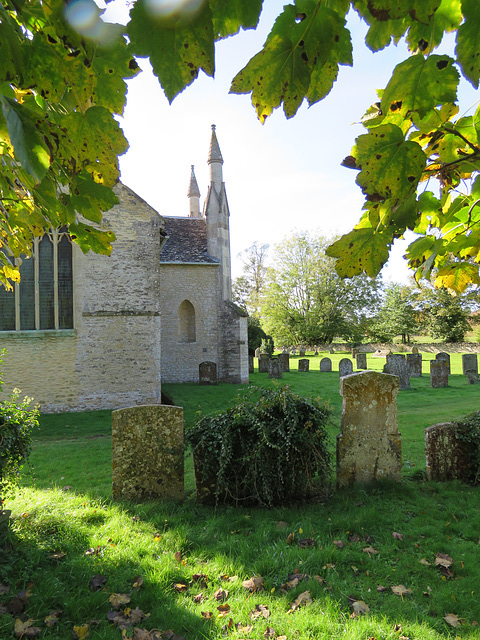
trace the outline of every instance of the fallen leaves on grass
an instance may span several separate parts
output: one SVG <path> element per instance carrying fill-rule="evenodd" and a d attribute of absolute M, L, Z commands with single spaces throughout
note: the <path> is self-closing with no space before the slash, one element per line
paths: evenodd
<path fill-rule="evenodd" d="M 249 616 L 251 620 L 254 620 L 258 618 L 262 618 L 262 617 L 266 619 L 270 617 L 271 613 L 267 606 L 262 604 L 257 604 L 254 609 L 250 611 Z"/>
<path fill-rule="evenodd" d="M 193 602 L 197 604 L 200 604 L 204 602 L 203 592 L 193 596 Z"/>
<path fill-rule="evenodd" d="M 388 588 L 382 585 L 378 585 L 380 586 L 377 586 L 377 591 L 378 593 L 382 593 L 389 590 L 388 589 Z"/>
<path fill-rule="evenodd" d="M 207 619 L 211 619 L 213 615 L 212 612 L 208 611 L 202 611 L 201 614 L 202 618 Z"/>
<path fill-rule="evenodd" d="M 45 617 L 44 622 L 47 627 L 52 628 L 58 623 L 60 615 L 64 612 L 61 610 L 52 610 L 49 615 Z"/>
<path fill-rule="evenodd" d="M 182 592 L 186 591 L 188 588 L 188 583 L 185 581 L 181 581 L 173 583 L 173 589 L 176 591 L 181 593 Z"/>
<path fill-rule="evenodd" d="M 132 581 L 132 588 L 137 591 L 142 587 L 143 583 L 143 578 L 140 576 L 142 575 L 137 575 Z"/>
<path fill-rule="evenodd" d="M 308 606 L 312 604 L 312 600 L 311 595 L 309 589 L 299 595 L 290 605 L 290 610 L 286 613 L 291 613 L 298 609 L 299 607 L 304 606 Z"/>
<path fill-rule="evenodd" d="M 86 624 L 82 625 L 75 626 L 74 625 L 72 634 L 73 640 L 85 640 L 89 635 L 89 628 L 88 624 Z"/>
<path fill-rule="evenodd" d="M 369 546 L 364 548 L 361 550 L 365 553 L 369 553 L 367 554 L 372 555 L 378 554 L 378 550 L 375 549 L 371 546 Z"/>
<path fill-rule="evenodd" d="M 369 607 L 364 601 L 360 600 L 352 600 L 351 602 L 351 606 L 353 610 L 352 615 L 351 613 L 351 618 L 360 617 L 358 616 L 364 615 L 370 612 L 370 608 Z"/>
<path fill-rule="evenodd" d="M 112 593 L 109 598 L 109 602 L 110 602 L 113 608 L 117 609 L 122 605 L 128 604 L 129 603 L 131 599 L 129 595 L 127 594 L 120 594 Z"/>
<path fill-rule="evenodd" d="M 215 600 L 219 601 L 223 601 L 227 599 L 228 597 L 229 592 L 220 588 L 214 593 L 214 596 Z"/>
<path fill-rule="evenodd" d="M 57 552 L 49 554 L 49 558 L 58 561 L 66 557 L 66 552 Z"/>
<path fill-rule="evenodd" d="M 437 566 L 441 566 L 447 568 L 449 568 L 453 563 L 453 559 L 449 556 L 446 554 L 441 553 L 437 553 L 437 555 L 435 559 L 435 565 Z"/>
<path fill-rule="evenodd" d="M 431 563 L 426 560 L 426 558 L 423 558 L 419 560 L 420 563 L 426 566 L 431 566 Z"/>
<path fill-rule="evenodd" d="M 107 578 L 101 575 L 97 574 L 90 579 L 89 585 L 89 589 L 92 591 L 97 591 L 101 589 L 106 583 L 107 582 Z"/>
<path fill-rule="evenodd" d="M 260 591 L 263 591 L 264 587 L 263 580 L 263 576 L 254 576 L 249 579 L 242 582 L 242 586 L 247 589 L 252 593 Z"/>
<path fill-rule="evenodd" d="M 448 624 L 453 627 L 457 627 L 461 626 L 461 622 L 458 617 L 454 614 L 451 613 L 444 616 L 444 619 L 447 623 Z"/>
<path fill-rule="evenodd" d="M 345 547 L 345 542 L 341 540 L 334 540 L 333 543 L 337 548 L 341 549 Z"/>
<path fill-rule="evenodd" d="M 299 540 L 298 543 L 299 548 L 313 548 L 315 545 L 315 540 L 312 538 L 305 538 Z"/>
<path fill-rule="evenodd" d="M 217 606 L 217 609 L 219 613 L 218 617 L 223 617 L 229 614 L 230 612 L 230 605 L 226 604 L 225 604 Z"/>
<path fill-rule="evenodd" d="M 412 592 L 412 590 L 407 588 L 403 585 L 399 585 L 395 586 L 392 586 L 391 589 L 394 594 L 399 596 L 403 598 L 404 595 L 410 595 Z"/>
<path fill-rule="evenodd" d="M 33 626 L 35 621 L 35 620 L 30 618 L 23 622 L 20 618 L 17 618 L 15 622 L 14 629 L 15 636 L 18 638 L 33 638 L 41 633 L 41 628 Z"/>
<path fill-rule="evenodd" d="M 295 536 L 296 535 L 292 532 L 287 536 L 286 543 L 289 544 L 293 544 Z"/>
<path fill-rule="evenodd" d="M 403 534 L 394 531 L 392 534 L 393 538 L 398 540 L 403 541 Z"/>

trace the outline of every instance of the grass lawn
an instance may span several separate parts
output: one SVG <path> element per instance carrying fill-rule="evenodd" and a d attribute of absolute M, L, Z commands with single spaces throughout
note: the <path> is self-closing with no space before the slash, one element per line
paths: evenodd
<path fill-rule="evenodd" d="M 35 436 L 32 465 L 26 468 L 20 491 L 4 505 L 13 511 L 10 530 L 0 541 L 0 639 L 28 636 L 38 626 L 39 638 L 62 640 L 89 635 L 89 639 L 169 639 L 168 629 L 186 639 L 334 638 L 352 640 L 479 638 L 480 608 L 480 489 L 456 483 L 425 483 L 423 429 L 433 423 L 453 420 L 479 408 L 480 385 L 468 385 L 461 375 L 461 356 L 452 355 L 452 375 L 447 389 L 430 389 L 427 363 L 422 379 L 411 379 L 412 390 L 398 392 L 398 410 L 403 449 L 404 480 L 401 484 L 379 483 L 371 487 L 335 491 L 323 502 L 268 510 L 221 507 L 215 509 L 196 505 L 190 456 L 186 456 L 186 503 L 111 503 L 111 415 L 109 411 L 42 416 L 40 430 Z M 282 379 L 297 393 L 329 400 L 335 415 L 330 430 L 333 451 L 341 410 L 337 371 L 327 374 L 318 372 L 321 356 L 309 356 L 311 372 L 302 374 L 295 370 L 298 357 L 291 358 L 292 372 Z M 197 411 L 209 412 L 227 407 L 245 386 L 164 385 L 164 392 L 185 409 L 185 422 L 190 425 Z M 259 591 L 251 592 L 241 583 L 256 575 Z M 251 384 L 272 385 L 265 375 L 252 374 Z M 368 367 L 381 370 L 384 360 L 368 357 Z M 63 612 L 49 617 L 59 621 L 49 628 L 44 620 L 53 611 Z M 338 369 L 338 360 L 347 354 L 333 354 L 334 368 Z M 118 623 L 131 625 L 122 633 Z M 158 632 L 134 632 L 134 627 Z"/>

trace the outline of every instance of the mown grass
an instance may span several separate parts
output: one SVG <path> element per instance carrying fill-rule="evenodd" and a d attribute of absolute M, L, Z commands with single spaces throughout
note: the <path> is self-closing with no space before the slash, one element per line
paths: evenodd
<path fill-rule="evenodd" d="M 412 390 L 399 392 L 398 409 L 404 456 L 404 479 L 401 484 L 379 483 L 372 487 L 332 491 L 325 501 L 270 510 L 202 507 L 195 502 L 190 458 L 186 456 L 186 503 L 111 503 L 111 412 L 41 416 L 41 427 L 35 438 L 32 465 L 22 478 L 23 489 L 6 504 L 12 511 L 11 529 L 0 547 L 0 583 L 9 586 L 10 592 L 0 596 L 0 607 L 33 582 L 24 614 L 0 613 L 0 638 L 14 638 L 14 620 L 23 615 L 35 620 L 44 639 L 70 639 L 74 627 L 87 624 L 91 639 L 121 639 L 121 630 L 106 619 L 111 593 L 129 593 L 132 607 L 151 615 L 136 625 L 145 629 L 172 630 L 187 639 L 248 638 L 260 640 L 269 628 L 291 640 L 295 638 L 395 639 L 479 638 L 480 613 L 480 567 L 479 558 L 480 512 L 480 488 L 457 484 L 424 482 L 423 429 L 431 424 L 463 416 L 478 407 L 479 389 L 454 373 L 447 389 L 430 389 L 428 377 L 412 380 Z M 241 388 L 234 385 L 203 387 L 192 385 L 165 385 L 164 391 L 185 409 L 185 421 L 190 424 L 198 410 L 208 412 L 228 406 Z M 338 393 L 338 372 L 319 374 L 317 360 L 310 356 L 312 371 L 303 375 L 294 370 L 282 379 L 298 393 L 329 400 L 334 410 L 334 423 L 329 430 L 333 440 L 337 432 L 342 401 Z M 250 594 L 241 583 L 254 575 L 263 577 L 264 591 Z M 229 592 L 225 602 L 231 609 L 221 618 L 215 594 L 220 587 Z M 289 613 L 291 603 L 308 589 L 313 603 Z M 434 565 L 438 552 L 452 557 L 451 575 Z M 352 618 L 351 601 L 365 601 L 371 612 Z M 250 612 L 261 603 L 269 609 L 270 617 L 250 621 Z M 49 630 L 42 620 L 53 610 L 62 610 L 58 624 Z M 89 579 L 98 573 L 108 580 L 97 592 L 89 590 Z M 282 587 L 293 573 L 309 576 L 285 592 Z M 275 384 L 256 372 L 251 378 L 254 384 Z M 443 619 L 453 613 L 462 621 L 455 629 Z M 412 591 L 402 597 L 394 594 L 391 587 L 401 585 Z M 137 592 L 131 583 L 140 574 L 144 583 Z M 253 626 L 249 631 L 231 628 L 236 623 Z M 202 592 L 203 601 L 197 604 L 192 597 Z M 458 371 L 458 363 L 452 355 L 452 370 Z M 211 620 L 203 617 L 201 612 L 212 612 Z M 313 540 L 304 549 L 300 540 Z M 221 630 L 232 619 L 230 631 Z M 393 532 L 402 533 L 402 540 L 393 537 Z"/>

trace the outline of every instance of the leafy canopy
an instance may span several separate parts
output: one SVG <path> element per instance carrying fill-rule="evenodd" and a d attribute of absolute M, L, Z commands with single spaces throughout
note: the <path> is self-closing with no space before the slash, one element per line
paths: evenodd
<path fill-rule="evenodd" d="M 347 21 L 347 13 L 353 8 L 369 26 L 364 43 L 376 52 L 404 38 L 411 55 L 394 68 L 390 81 L 379 93 L 379 101 L 367 110 L 362 120 L 366 131 L 357 140 L 345 165 L 358 170 L 357 183 L 366 197 L 362 217 L 354 229 L 332 245 L 328 255 L 337 259 L 337 272 L 343 276 L 376 275 L 388 258 L 393 241 L 409 230 L 416 234 L 406 254 L 418 280 L 435 273 L 436 285 L 460 292 L 470 284 L 479 284 L 480 229 L 480 108 L 467 113 L 460 109 L 457 87 L 462 76 L 477 89 L 480 78 L 480 5 L 477 0 L 295 0 L 282 8 L 263 47 L 232 80 L 231 92 L 251 94 L 253 105 L 261 122 L 281 106 L 287 118 L 294 116 L 305 99 L 310 106 L 329 95 L 341 65 L 353 65 L 352 43 Z M 257 25 L 263 0 L 206 0 L 181 4 L 183 11 L 153 14 L 146 0 L 135 0 L 127 27 L 103 24 L 93 0 L 82 0 L 93 16 L 93 28 L 76 27 L 60 0 L 18 2 L 3 0 L 0 5 L 0 250 L 0 280 L 19 278 L 11 259 L 29 251 L 30 238 L 49 226 L 67 225 L 82 248 L 109 253 L 113 234 L 99 230 L 100 215 L 117 201 L 111 189 L 118 177 L 118 157 L 128 146 L 113 116 L 122 112 L 126 90 L 125 80 L 138 73 L 134 56 L 148 57 L 170 102 L 198 77 L 200 70 L 213 77 L 215 69 L 215 41 Z M 444 37 L 451 32 L 456 41 L 453 53 Z M 184 9 L 199 4 L 196 12 Z"/>

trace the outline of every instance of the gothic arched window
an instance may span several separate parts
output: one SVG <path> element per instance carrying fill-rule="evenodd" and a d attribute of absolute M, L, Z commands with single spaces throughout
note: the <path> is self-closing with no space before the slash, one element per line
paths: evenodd
<path fill-rule="evenodd" d="M 55 330 L 73 328 L 73 284 L 72 261 L 72 246 L 66 227 L 50 231 L 40 238 L 35 238 L 32 256 L 22 260 L 20 267 L 21 282 L 14 285 L 14 291 L 7 291 L 0 285 L 0 331 Z"/>
<path fill-rule="evenodd" d="M 191 302 L 184 300 L 180 305 L 178 309 L 178 333 L 180 342 L 196 342 L 195 310 Z"/>

